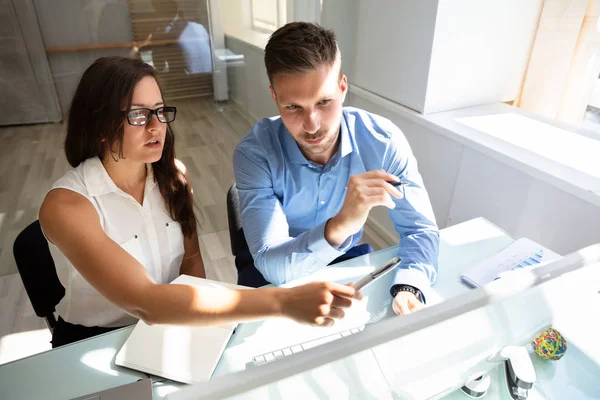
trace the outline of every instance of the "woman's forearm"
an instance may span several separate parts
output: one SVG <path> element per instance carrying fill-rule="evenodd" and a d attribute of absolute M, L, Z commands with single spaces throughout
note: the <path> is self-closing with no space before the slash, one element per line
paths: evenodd
<path fill-rule="evenodd" d="M 214 325 L 260 319 L 282 315 L 283 293 L 285 289 L 275 288 L 270 288 L 251 290 L 232 290 L 225 288 L 201 288 L 189 285 L 167 284 L 154 285 L 144 297 L 143 308 L 138 309 L 134 314 L 150 324 L 196 325 L 201 326 Z"/>

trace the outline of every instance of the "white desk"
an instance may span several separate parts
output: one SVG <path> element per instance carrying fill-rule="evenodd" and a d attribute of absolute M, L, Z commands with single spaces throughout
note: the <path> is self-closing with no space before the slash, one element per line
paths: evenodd
<path fill-rule="evenodd" d="M 110 333 L 0 366 L 0 399 L 61 399 L 70 398 L 133 382 L 146 375 L 114 365 L 114 357 L 131 332 L 131 326 Z M 475 219 L 440 231 L 441 236 L 438 279 L 434 289 L 445 298 L 470 290 L 459 279 L 461 271 L 498 252 L 513 241 L 509 235 L 483 219 Z M 245 340 L 254 335 L 263 322 L 240 325 L 215 372 L 215 376 L 245 369 L 250 356 L 261 352 L 255 347 L 257 340 Z M 353 268 L 362 275 L 364 268 L 355 268 L 367 265 L 378 265 L 395 255 L 396 248 L 392 247 L 331 267 L 322 274 L 333 279 L 345 281 L 354 279 Z M 158 399 L 182 385 L 168 382 L 164 384 L 155 384 L 154 398 Z M 373 297 L 373 289 L 386 285 L 381 292 L 384 298 L 390 284 L 382 279 L 366 288 Z M 385 316 L 391 315 L 389 301 Z"/>

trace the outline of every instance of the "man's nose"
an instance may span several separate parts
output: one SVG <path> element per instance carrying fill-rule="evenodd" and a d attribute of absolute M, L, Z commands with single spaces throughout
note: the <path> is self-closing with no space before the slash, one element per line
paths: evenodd
<path fill-rule="evenodd" d="M 315 111 L 310 111 L 305 114 L 305 115 L 303 123 L 303 127 L 304 131 L 310 134 L 315 134 L 320 128 L 320 119 L 318 113 Z"/>

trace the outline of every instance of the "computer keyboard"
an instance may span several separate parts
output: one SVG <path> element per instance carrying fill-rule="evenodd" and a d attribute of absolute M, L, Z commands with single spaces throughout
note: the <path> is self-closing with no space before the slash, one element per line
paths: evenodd
<path fill-rule="evenodd" d="M 308 349 L 331 342 L 340 338 L 354 334 L 362 331 L 365 329 L 365 325 L 363 325 L 358 327 L 354 328 L 334 334 L 311 340 L 306 342 L 270 352 L 253 357 L 253 363 L 256 365 L 261 365 Z"/>

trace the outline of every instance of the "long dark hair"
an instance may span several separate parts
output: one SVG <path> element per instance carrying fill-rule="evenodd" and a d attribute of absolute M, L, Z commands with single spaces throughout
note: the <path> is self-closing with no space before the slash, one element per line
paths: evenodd
<path fill-rule="evenodd" d="M 130 110 L 135 86 L 144 76 L 152 76 L 160 87 L 154 68 L 138 59 L 119 57 L 104 57 L 97 60 L 85 71 L 80 80 L 71 103 L 68 119 L 67 135 L 65 142 L 65 152 L 69 164 L 74 167 L 91 157 L 99 157 L 102 161 L 109 151 L 117 147 L 119 158 L 123 158 L 122 142 L 126 120 L 126 110 Z M 175 163 L 174 135 L 171 127 L 167 125 L 165 141 L 161 158 L 152 164 L 155 180 L 171 217 L 181 224 L 183 234 L 189 238 L 196 229 L 196 222 L 190 187 L 185 176 L 177 167 Z"/>

